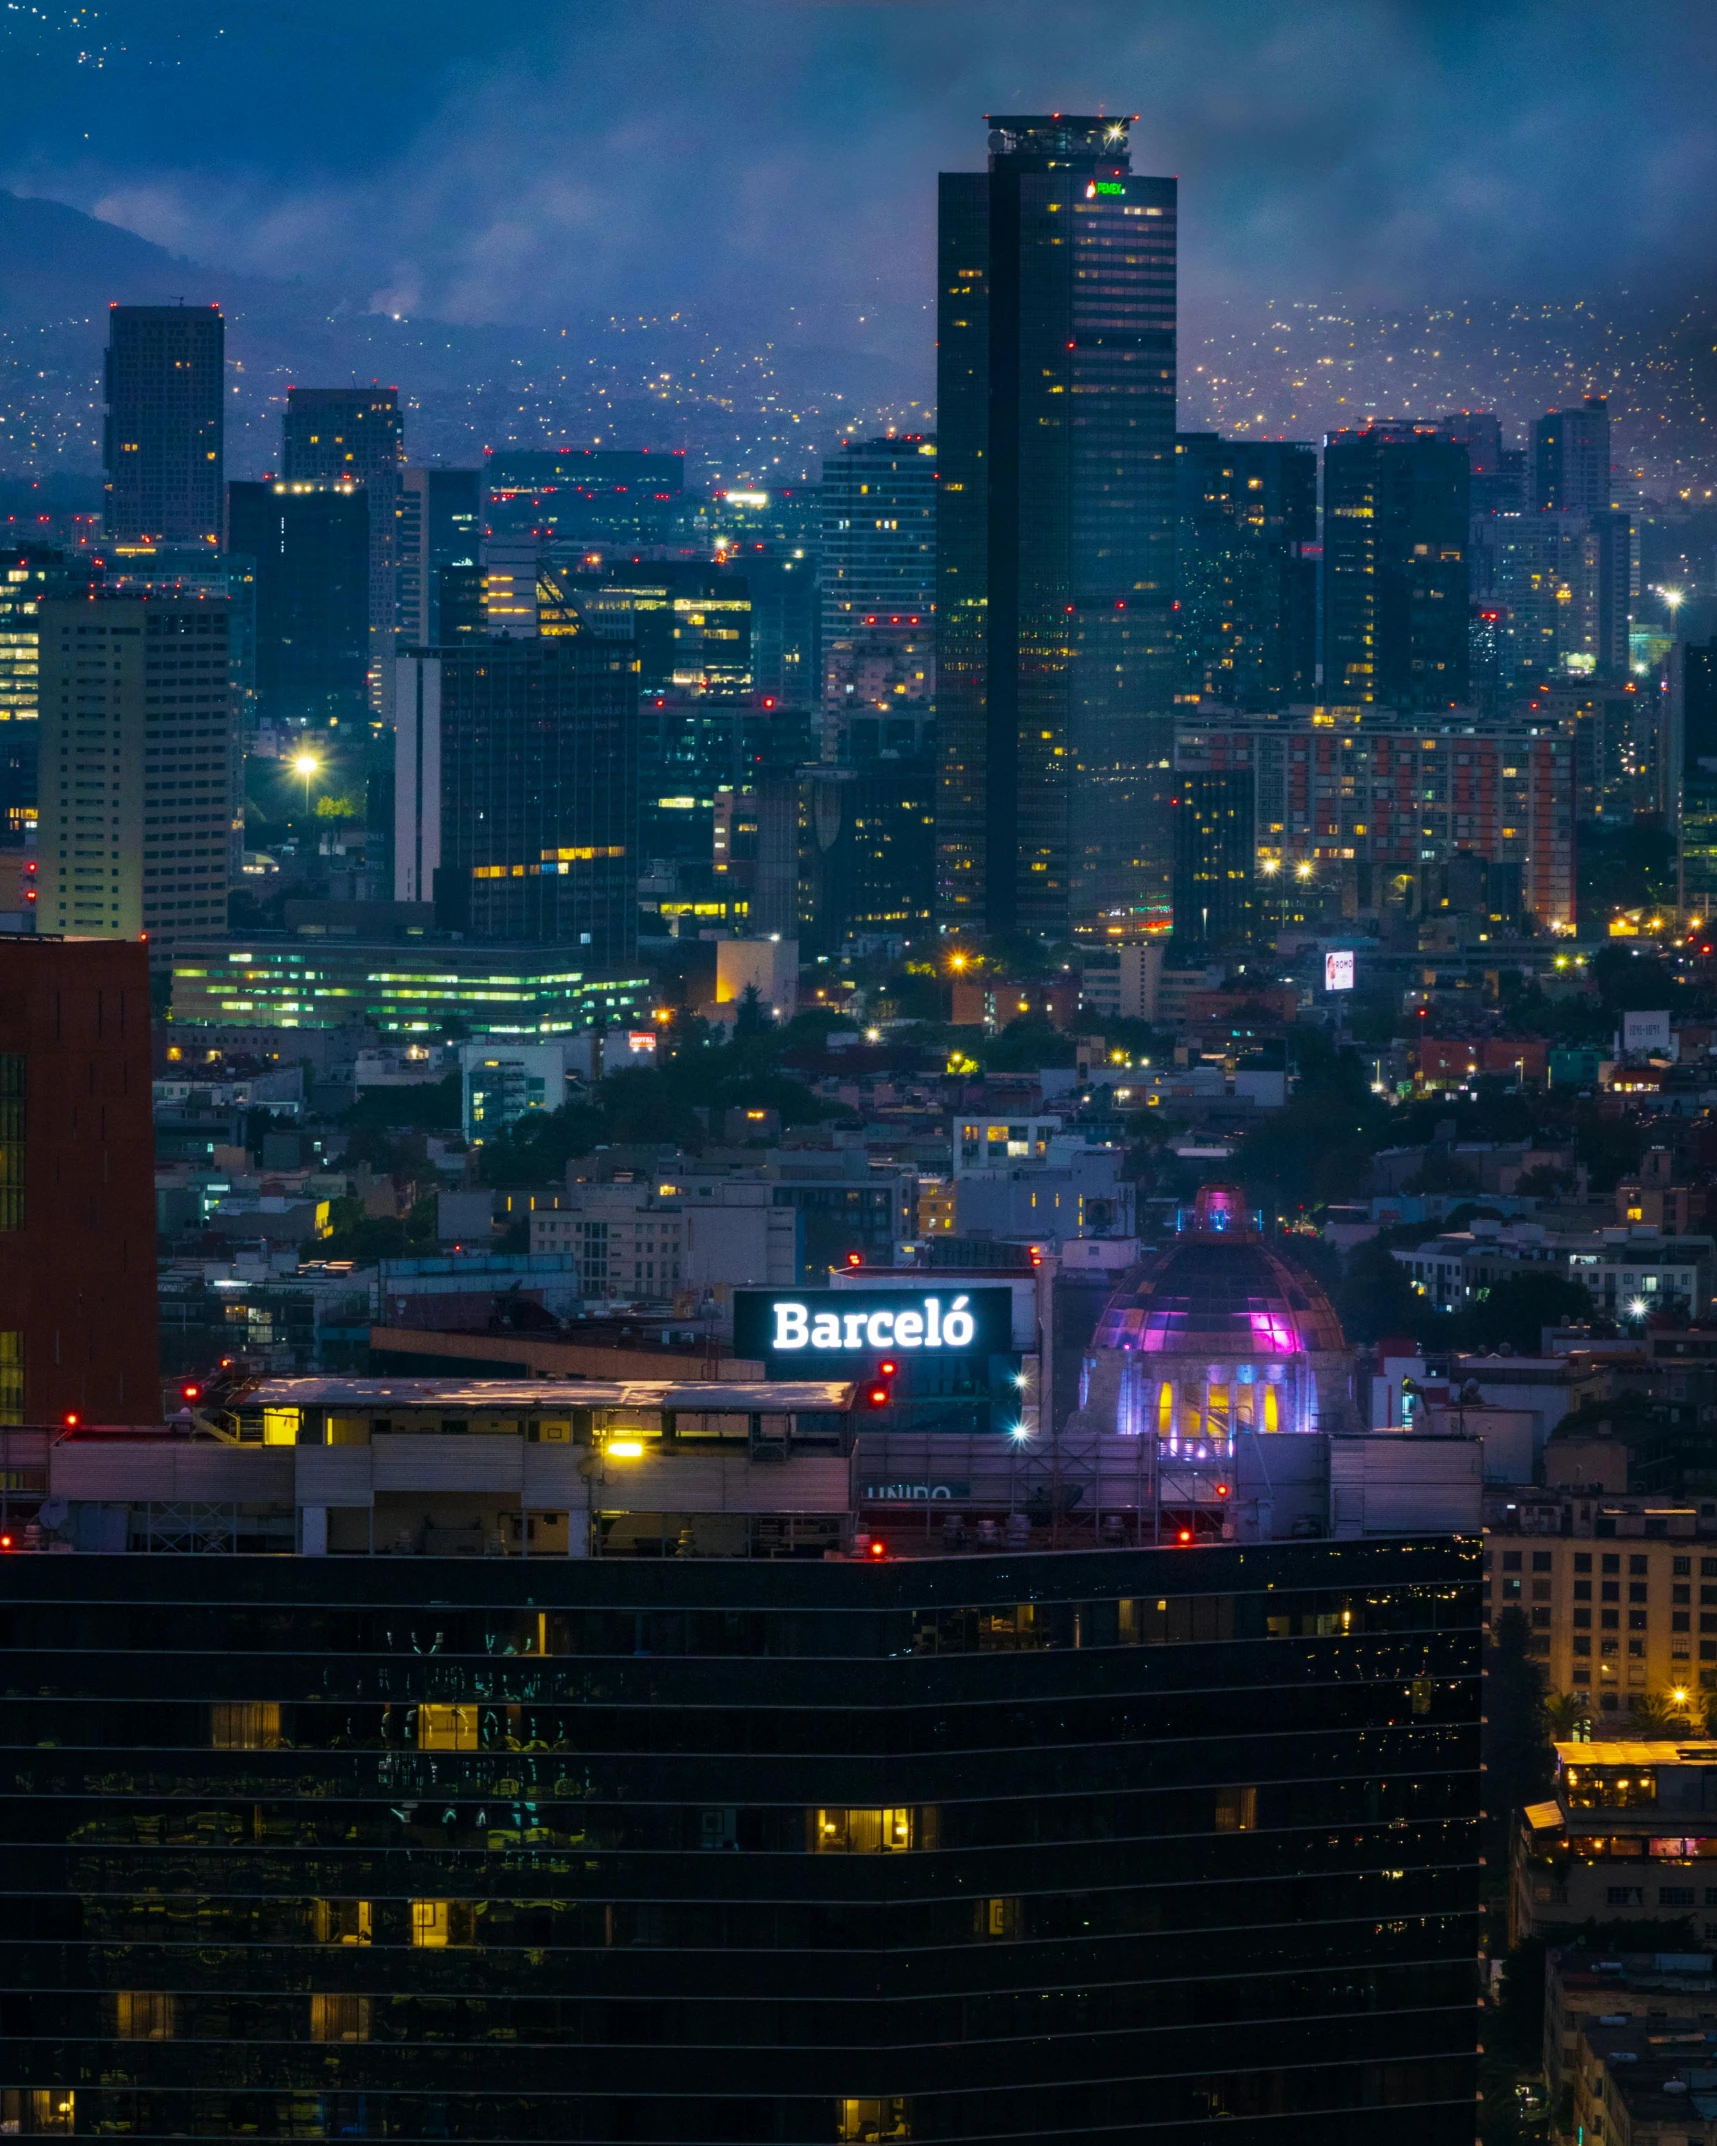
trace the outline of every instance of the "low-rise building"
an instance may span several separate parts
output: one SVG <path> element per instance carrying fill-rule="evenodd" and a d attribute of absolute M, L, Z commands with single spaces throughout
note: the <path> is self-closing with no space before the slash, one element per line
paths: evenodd
<path fill-rule="evenodd" d="M 532 1212 L 530 1223 L 532 1252 L 569 1254 L 577 1263 L 589 1301 L 667 1301 L 688 1292 L 712 1293 L 725 1302 L 734 1287 L 791 1287 L 800 1280 L 801 1219 L 795 1206 L 775 1200 L 777 1188 L 765 1178 L 706 1175 L 675 1170 L 671 1178 L 615 1183 L 572 1183 L 558 1208 Z"/>
<path fill-rule="evenodd" d="M 1543 2065 L 1552 2116 L 1565 2107 L 1572 2118 L 1572 2087 L 1579 2063 L 1581 2033 L 1595 2027 L 1619 2027 L 1650 2020 L 1655 2035 L 1665 2018 L 1696 2019 L 1706 2035 L 1717 2040 L 1717 1981 L 1710 1952 L 1601 1952 L 1582 1945 L 1550 1948 L 1546 1954 Z M 1557 2127 L 1573 2146 L 1574 2133 L 1570 2122 Z"/>
<path fill-rule="evenodd" d="M 1589 1290 L 1597 1311 L 1610 1318 L 1642 1320 L 1656 1311 L 1701 1315 L 1712 1303 L 1713 1257 L 1717 1244 L 1711 1237 L 1664 1235 L 1644 1223 L 1597 1231 L 1558 1232 L 1538 1220 L 1491 1221 L 1480 1218 L 1468 1230 L 1445 1232 L 1413 1246 L 1393 1248 L 1391 1256 L 1404 1267 L 1415 1290 L 1440 1310 L 1457 1310 L 1515 1274 L 1547 1267 Z"/>
<path fill-rule="evenodd" d="M 1691 1735 L 1685 1740 L 1557 1742 L 1551 1795 L 1525 1808 L 1515 1826 L 1510 1877 L 1510 1940 L 1514 1945 L 1527 1938 L 1617 1919 L 1675 1922 L 1712 1914 L 1706 1931 L 1717 1935 L 1717 1742 Z"/>
<path fill-rule="evenodd" d="M 1717 2032 L 1710 2009 L 1671 2002 L 1666 2010 L 1651 2020 L 1583 2023 L 1572 2069 L 1572 2103 L 1564 2136 L 1571 2141 L 1609 2141 L 1625 2146 L 1717 2146 Z"/>

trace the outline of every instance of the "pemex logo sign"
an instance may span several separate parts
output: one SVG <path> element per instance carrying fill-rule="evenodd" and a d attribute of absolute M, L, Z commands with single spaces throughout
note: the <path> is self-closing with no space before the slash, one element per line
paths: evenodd
<path fill-rule="evenodd" d="M 857 1370 L 864 1360 L 885 1355 L 964 1356 L 1007 1353 L 1013 1344 L 1011 1292 L 999 1288 L 929 1289 L 807 1292 L 735 1292 L 735 1354 L 762 1359 L 774 1366 Z"/>

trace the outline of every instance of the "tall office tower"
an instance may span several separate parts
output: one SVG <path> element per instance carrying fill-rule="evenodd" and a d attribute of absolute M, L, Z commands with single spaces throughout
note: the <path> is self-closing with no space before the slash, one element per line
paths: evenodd
<path fill-rule="evenodd" d="M 749 668 L 754 690 L 781 703 L 808 710 L 817 703 L 820 671 L 819 563 L 816 554 L 777 544 L 767 551 L 759 543 L 743 554 L 729 555 L 717 568 L 718 580 L 727 591 L 744 595 L 749 605 Z"/>
<path fill-rule="evenodd" d="M 0 1424 L 147 1423 L 159 1422 L 153 1129 L 151 1117 L 150 983 L 146 950 L 140 943 L 106 945 L 45 938 L 0 940 Z"/>
<path fill-rule="evenodd" d="M 397 596 L 396 629 L 401 648 L 438 646 L 441 637 L 439 596 L 441 569 L 450 566 L 478 566 L 482 536 L 480 476 L 477 471 L 408 465 L 401 469 L 396 509 Z"/>
<path fill-rule="evenodd" d="M 179 940 L 225 934 L 234 824 L 239 802 L 238 743 L 231 704 L 228 607 L 221 600 L 181 596 L 123 596 L 94 600 L 48 599 L 41 608 L 41 805 L 38 913 L 41 929 L 82 937 L 149 940 L 152 954 L 170 953 Z"/>
<path fill-rule="evenodd" d="M 743 574 L 704 562 L 659 561 L 618 565 L 577 575 L 572 582 L 578 606 L 593 621 L 630 635 L 634 641 L 641 691 L 672 690 L 730 696 L 753 690 L 752 600 Z"/>
<path fill-rule="evenodd" d="M 848 442 L 824 463 L 821 493 L 821 705 L 835 759 L 845 718 L 861 711 L 870 715 L 898 707 L 909 714 L 933 705 L 935 693 L 934 632 L 937 509 L 935 442 L 916 435 Z"/>
<path fill-rule="evenodd" d="M 369 506 L 369 674 L 371 706 L 380 711 L 391 682 L 396 630 L 396 503 L 404 452 L 403 416 L 398 407 L 397 389 L 369 388 L 289 388 L 283 424 L 283 477 L 289 481 L 357 484 L 367 493 Z"/>
<path fill-rule="evenodd" d="M 481 547 L 485 627 L 488 635 L 505 638 L 533 638 L 540 632 L 539 585 L 541 546 L 533 535 L 511 535 L 486 538 Z"/>
<path fill-rule="evenodd" d="M 944 922 L 990 933 L 1025 931 L 1060 939 L 1117 918 L 1166 920 L 1170 909 L 1169 813 L 1173 659 L 1176 181 L 1131 173 L 1126 120 L 1049 115 L 992 119 L 988 172 L 942 174 L 939 194 L 937 684 L 939 745 L 939 906 Z"/>
<path fill-rule="evenodd" d="M 432 893 L 441 922 L 476 939 L 584 948 L 590 967 L 611 968 L 635 959 L 638 820 L 638 694 L 631 642 L 579 626 L 528 640 L 471 639 L 465 646 L 400 657 L 395 700 L 395 898 L 419 901 Z"/>
<path fill-rule="evenodd" d="M 1323 697 L 1332 706 L 1375 705 L 1405 710 L 1444 708 L 1465 701 L 1469 682 L 1468 560 L 1470 491 L 1467 450 L 1428 427 L 1403 422 L 1329 434 L 1325 443 L 1323 545 L 1324 600 Z"/>
<path fill-rule="evenodd" d="M 1520 690 L 1548 680 L 1592 677 L 1626 679 L 1629 666 L 1630 580 L 1633 556 L 1631 517 L 1624 513 L 1583 514 L 1549 512 L 1473 518 L 1470 562 L 1473 596 L 1480 620 L 1489 627 L 1499 687 Z"/>
<path fill-rule="evenodd" d="M 88 556 L 47 546 L 24 545 L 0 554 L 0 726 L 0 840 L 19 841 L 36 826 L 38 797 L 39 610 L 44 598 L 87 591 L 96 568 Z"/>
<path fill-rule="evenodd" d="M 1435 420 L 1437 435 L 1467 449 L 1470 484 L 1470 509 L 1472 516 L 1525 512 L 1527 504 L 1526 451 L 1503 446 L 1500 419 L 1490 412 L 1450 412 Z"/>
<path fill-rule="evenodd" d="M 436 636 L 438 644 L 446 645 L 470 636 L 487 637 L 488 629 L 485 601 L 484 571 L 480 563 L 447 565 L 439 569 L 436 576 Z"/>
<path fill-rule="evenodd" d="M 1173 796 L 1174 936 L 1177 947 L 1217 952 L 1241 950 L 1251 942 L 1254 927 L 1255 795 L 1252 769 L 1236 768 L 1220 772 L 1177 770 Z"/>
<path fill-rule="evenodd" d="M 1215 433 L 1177 434 L 1177 629 L 1181 691 L 1257 708 L 1313 700 L 1316 689 L 1317 576 L 1317 452 L 1308 442 L 1225 442 Z"/>
<path fill-rule="evenodd" d="M 104 461 L 106 476 L 103 523 L 106 538 L 119 546 L 173 544 L 216 548 L 221 541 L 224 480 L 224 320 L 217 307 L 112 306 L 110 330 L 105 362 Z"/>
<path fill-rule="evenodd" d="M 481 476 L 495 534 L 533 535 L 544 541 L 578 544 L 604 553 L 660 545 L 680 534 L 685 511 L 683 451 L 596 449 L 528 450 L 510 448 L 490 451 Z"/>
<path fill-rule="evenodd" d="M 797 774 L 799 907 L 796 934 L 805 953 L 837 955 L 848 942 L 916 940 L 931 929 L 935 899 L 935 795 L 937 767 L 926 718 L 919 724 L 919 749 L 862 752 L 842 765 L 805 768 Z M 880 718 L 858 719 L 875 727 Z"/>
<path fill-rule="evenodd" d="M 1705 645 L 1677 642 L 1671 650 L 1668 680 L 1668 790 L 1672 831 L 1678 839 L 1678 907 L 1708 919 L 1717 916 L 1717 639 Z"/>
<path fill-rule="evenodd" d="M 1593 515 L 1608 512 L 1612 507 L 1610 424 L 1606 396 L 1587 396 L 1582 407 L 1549 413 L 1535 423 L 1533 447 L 1533 506 L 1539 511 Z"/>
<path fill-rule="evenodd" d="M 371 645 L 369 600 L 371 587 L 370 494 L 345 482 L 236 482 L 229 487 L 228 544 L 230 555 L 254 561 L 256 636 L 256 709 L 259 722 L 317 727 L 363 723 L 368 711 L 367 672 Z"/>

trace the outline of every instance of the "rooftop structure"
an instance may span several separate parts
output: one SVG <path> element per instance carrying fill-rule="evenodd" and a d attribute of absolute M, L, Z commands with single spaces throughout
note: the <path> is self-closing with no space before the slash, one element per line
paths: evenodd
<path fill-rule="evenodd" d="M 1622 1739 L 1555 1744 L 1556 1775 L 1551 1796 L 1525 1808 L 1515 1833 L 1510 1890 L 1510 1941 L 1616 1918 L 1678 1921 L 1703 1906 L 1717 1908 L 1717 1741 L 1690 1734 L 1686 1739 Z"/>

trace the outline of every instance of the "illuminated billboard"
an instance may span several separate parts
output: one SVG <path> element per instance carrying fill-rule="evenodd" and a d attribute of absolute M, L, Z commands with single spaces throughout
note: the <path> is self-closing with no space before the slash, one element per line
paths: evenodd
<path fill-rule="evenodd" d="M 1355 953 L 1351 950 L 1326 951 L 1324 965 L 1324 988 L 1329 992 L 1353 990 L 1355 986 Z"/>

